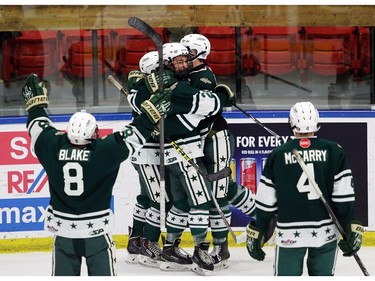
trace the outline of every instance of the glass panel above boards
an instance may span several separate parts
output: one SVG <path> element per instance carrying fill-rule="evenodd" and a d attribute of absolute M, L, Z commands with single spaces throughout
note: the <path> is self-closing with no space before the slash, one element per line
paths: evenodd
<path fill-rule="evenodd" d="M 344 26 L 248 26 L 244 27 L 220 26 L 164 27 L 160 26 L 155 29 L 164 42 L 179 42 L 183 36 L 192 33 L 203 34 L 210 42 L 210 48 L 206 63 L 216 75 L 218 83 L 225 83 L 236 93 L 238 102 L 243 109 L 256 110 L 286 110 L 297 101 L 310 100 L 320 109 L 369 109 L 374 104 L 371 39 L 372 27 Z M 90 108 L 90 112 L 130 112 L 131 108 L 127 100 L 108 79 L 108 75 L 114 75 L 126 89 L 128 72 L 139 68 L 139 60 L 147 52 L 156 50 L 155 44 L 144 34 L 132 28 L 82 29 L 77 25 L 77 29 L 46 30 L 34 30 L 30 25 L 21 30 L 15 29 L 0 32 L 0 57 L 1 69 L 0 92 L 0 116 L 13 116 L 26 115 L 20 90 L 28 74 L 36 73 L 49 89 L 49 110 L 51 114 L 60 114 L 71 113 L 82 108 Z M 13 16 L 11 23 L 18 22 Z"/>

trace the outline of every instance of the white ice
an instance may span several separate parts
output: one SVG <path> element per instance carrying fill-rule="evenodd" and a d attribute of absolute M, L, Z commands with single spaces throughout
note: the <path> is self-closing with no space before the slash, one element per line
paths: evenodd
<path fill-rule="evenodd" d="M 273 268 L 274 248 L 269 246 L 264 248 L 266 255 L 265 260 L 261 262 L 254 260 L 249 256 L 245 247 L 234 247 L 230 248 L 231 257 L 230 260 L 230 267 L 226 269 L 213 272 L 212 277 L 235 276 L 237 280 L 224 279 L 230 281 L 236 281 L 240 279 L 249 280 L 246 276 L 265 276 L 272 277 L 273 273 Z M 28 276 L 28 279 L 33 276 L 51 276 L 51 252 L 35 252 L 31 253 L 0 254 L 0 276 Z M 170 279 L 169 277 L 175 281 L 177 275 L 186 281 L 192 277 L 198 277 L 197 274 L 191 271 L 161 271 L 160 269 L 147 267 L 139 264 L 127 264 L 125 260 L 127 253 L 125 249 L 117 249 L 117 272 L 119 277 L 124 276 L 163 276 L 162 280 Z M 340 251 L 337 261 L 335 277 L 344 277 L 353 276 L 361 277 L 363 274 L 354 257 L 343 257 Z M 369 273 L 375 275 L 375 247 L 362 247 L 358 253 L 359 256 Z M 83 261 L 82 272 L 82 276 L 87 276 L 86 268 Z M 192 249 L 188 248 L 187 251 L 192 254 Z M 304 276 L 308 275 L 305 267 Z M 126 278 L 126 280 L 133 280 L 134 278 Z M 152 280 L 148 278 L 145 280 Z"/>

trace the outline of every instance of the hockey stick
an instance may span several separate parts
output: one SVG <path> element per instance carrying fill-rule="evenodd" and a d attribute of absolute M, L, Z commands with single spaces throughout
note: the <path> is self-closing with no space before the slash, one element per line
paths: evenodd
<path fill-rule="evenodd" d="M 250 76 L 255 76 L 259 73 L 260 73 L 266 76 L 282 82 L 289 85 L 305 91 L 311 93 L 312 93 L 312 90 L 304 87 L 282 78 L 263 71 L 261 70 L 261 66 L 259 62 L 259 59 L 254 55 L 250 53 L 250 54 L 245 55 L 245 61 L 247 61 L 251 67 L 249 67 L 251 74 L 249 73 Z"/>
<path fill-rule="evenodd" d="M 249 117 L 256 123 L 259 125 L 268 132 L 272 135 L 276 137 L 277 139 L 281 138 L 280 136 L 270 129 L 263 125 L 260 121 L 250 114 L 248 113 L 244 110 L 234 103 L 231 104 L 244 114 Z"/>
<path fill-rule="evenodd" d="M 165 220 L 166 216 L 165 197 L 166 199 L 165 181 L 164 146 L 164 116 L 162 116 L 159 122 L 160 140 L 160 166 L 159 170 L 160 176 L 160 229 L 164 233 L 166 230 L 166 224 Z M 163 77 L 164 68 L 163 59 L 163 42 L 161 36 L 150 26 L 142 20 L 136 17 L 130 17 L 128 20 L 128 25 L 132 27 L 143 33 L 153 41 L 157 49 L 159 58 L 159 77 Z M 164 89 L 164 79 L 159 79 L 159 90 L 161 93 Z"/>
<path fill-rule="evenodd" d="M 199 167 L 183 150 L 177 143 L 168 139 L 166 140 L 171 143 L 174 148 L 184 157 L 184 159 L 188 161 L 197 171 L 200 174 L 206 179 L 212 182 L 216 181 L 229 176 L 231 173 L 231 168 L 227 167 L 215 173 L 209 174 L 202 171 Z M 126 91 L 118 81 L 111 75 L 109 75 L 108 78 L 119 91 L 126 96 L 129 94 Z"/>
<path fill-rule="evenodd" d="M 189 157 L 177 143 L 169 139 L 166 140 L 172 144 L 172 145 L 183 157 L 201 176 L 211 182 L 216 181 L 229 176 L 231 175 L 231 171 L 230 167 L 226 167 L 219 171 L 214 173 L 210 174 L 207 173 L 202 171 L 198 165 Z"/>
<path fill-rule="evenodd" d="M 294 87 L 300 89 L 309 93 L 312 93 L 312 90 L 299 85 L 289 81 L 277 76 L 261 71 L 258 72 L 261 73 L 264 75 L 274 79 L 282 82 L 289 85 Z"/>
<path fill-rule="evenodd" d="M 239 236 L 237 237 L 233 231 L 229 223 L 219 205 L 210 188 L 208 188 L 213 201 L 215 206 L 221 217 L 227 227 L 229 232 L 236 244 L 239 244 L 245 242 L 246 236 Z"/>
<path fill-rule="evenodd" d="M 201 170 L 199 166 L 191 159 L 177 143 L 167 138 L 166 140 L 178 151 L 180 155 L 182 155 L 185 160 L 194 167 L 201 176 L 211 182 L 216 181 L 229 176 L 231 175 L 231 170 L 228 166 L 219 171 L 211 174 L 209 174 Z M 126 91 L 118 81 L 111 75 L 110 76 L 109 74 L 108 79 L 120 92 L 126 96 L 128 96 L 128 94 Z"/>
<path fill-rule="evenodd" d="M 194 167 L 201 176 L 211 182 L 219 180 L 226 177 L 230 176 L 231 172 L 231 171 L 230 167 L 226 167 L 213 174 L 209 174 L 202 171 L 201 170 L 197 164 L 191 159 L 189 157 L 174 141 L 168 140 L 175 148 L 184 158 L 184 159 L 188 161 L 188 163 Z M 210 193 L 213 202 L 222 219 L 227 227 L 232 237 L 236 244 L 242 243 L 243 241 L 239 239 L 238 238 L 233 231 L 229 223 L 221 209 L 217 201 L 212 192 L 211 188 L 209 187 L 208 189 Z"/>
<path fill-rule="evenodd" d="M 293 153 L 295 156 L 297 161 L 306 175 L 309 181 L 309 182 L 314 188 L 319 197 L 319 198 L 328 212 L 332 220 L 338 229 L 340 233 L 344 240 L 346 240 L 347 239 L 346 234 L 344 230 L 340 224 L 336 216 L 326 200 L 323 195 L 319 187 L 308 171 L 306 164 L 305 164 L 297 150 L 298 149 L 293 149 Z M 353 256 L 358 264 L 360 268 L 365 276 L 370 276 L 367 270 L 359 257 L 357 253 L 356 252 Z"/>

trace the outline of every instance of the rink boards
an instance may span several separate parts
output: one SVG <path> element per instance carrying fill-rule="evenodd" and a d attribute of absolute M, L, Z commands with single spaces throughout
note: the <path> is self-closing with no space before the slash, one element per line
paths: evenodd
<path fill-rule="evenodd" d="M 43 168 L 30 150 L 30 141 L 25 127 L 26 117 L 0 118 L 0 141 L 2 148 L 0 152 L 0 225 L 0 251 L 20 251 L 35 247 L 39 249 L 51 247 L 51 235 L 43 230 L 44 211 L 49 202 L 48 181 Z M 375 199 L 375 173 L 374 149 L 373 145 L 375 137 L 375 111 L 320 111 L 322 127 L 317 136 L 334 140 L 344 147 L 352 167 L 357 193 L 357 216 L 366 226 L 365 243 L 375 245 L 372 231 L 375 231 L 375 207 L 368 203 Z M 232 160 L 233 177 L 237 182 L 252 188 L 257 185 L 262 169 L 263 161 L 271 150 L 280 144 L 277 138 L 240 112 L 224 112 L 235 139 L 235 154 Z M 139 190 L 138 177 L 131 163 L 127 160 L 122 165 L 114 189 L 112 200 L 112 206 L 116 220 L 113 234 L 119 247 L 126 242 L 126 237 L 128 226 L 132 221 L 132 212 L 136 196 Z M 281 136 L 283 141 L 290 138 L 290 129 L 287 123 L 288 117 L 288 111 L 248 111 L 265 126 Z M 120 129 L 130 122 L 130 114 L 96 114 L 101 136 Z M 250 218 L 245 216 L 233 209 L 232 227 L 240 234 Z M 65 115 L 51 116 L 56 127 L 64 131 L 70 116 Z M 243 162 L 250 162 L 255 163 L 255 167 L 249 172 L 253 173 L 253 182 L 245 182 Z"/>

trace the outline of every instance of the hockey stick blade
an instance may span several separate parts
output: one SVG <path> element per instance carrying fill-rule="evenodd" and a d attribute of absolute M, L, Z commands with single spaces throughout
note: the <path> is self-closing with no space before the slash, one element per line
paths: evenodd
<path fill-rule="evenodd" d="M 225 178 L 231 175 L 231 171 L 230 167 L 226 167 L 217 172 L 209 174 L 202 174 L 203 178 L 204 177 L 211 182 L 217 181 L 221 179 Z"/>
<path fill-rule="evenodd" d="M 132 27 L 143 33 L 149 37 L 155 44 L 158 47 L 163 45 L 162 39 L 158 33 L 150 26 L 142 20 L 137 17 L 130 17 L 128 20 L 128 24 Z"/>

